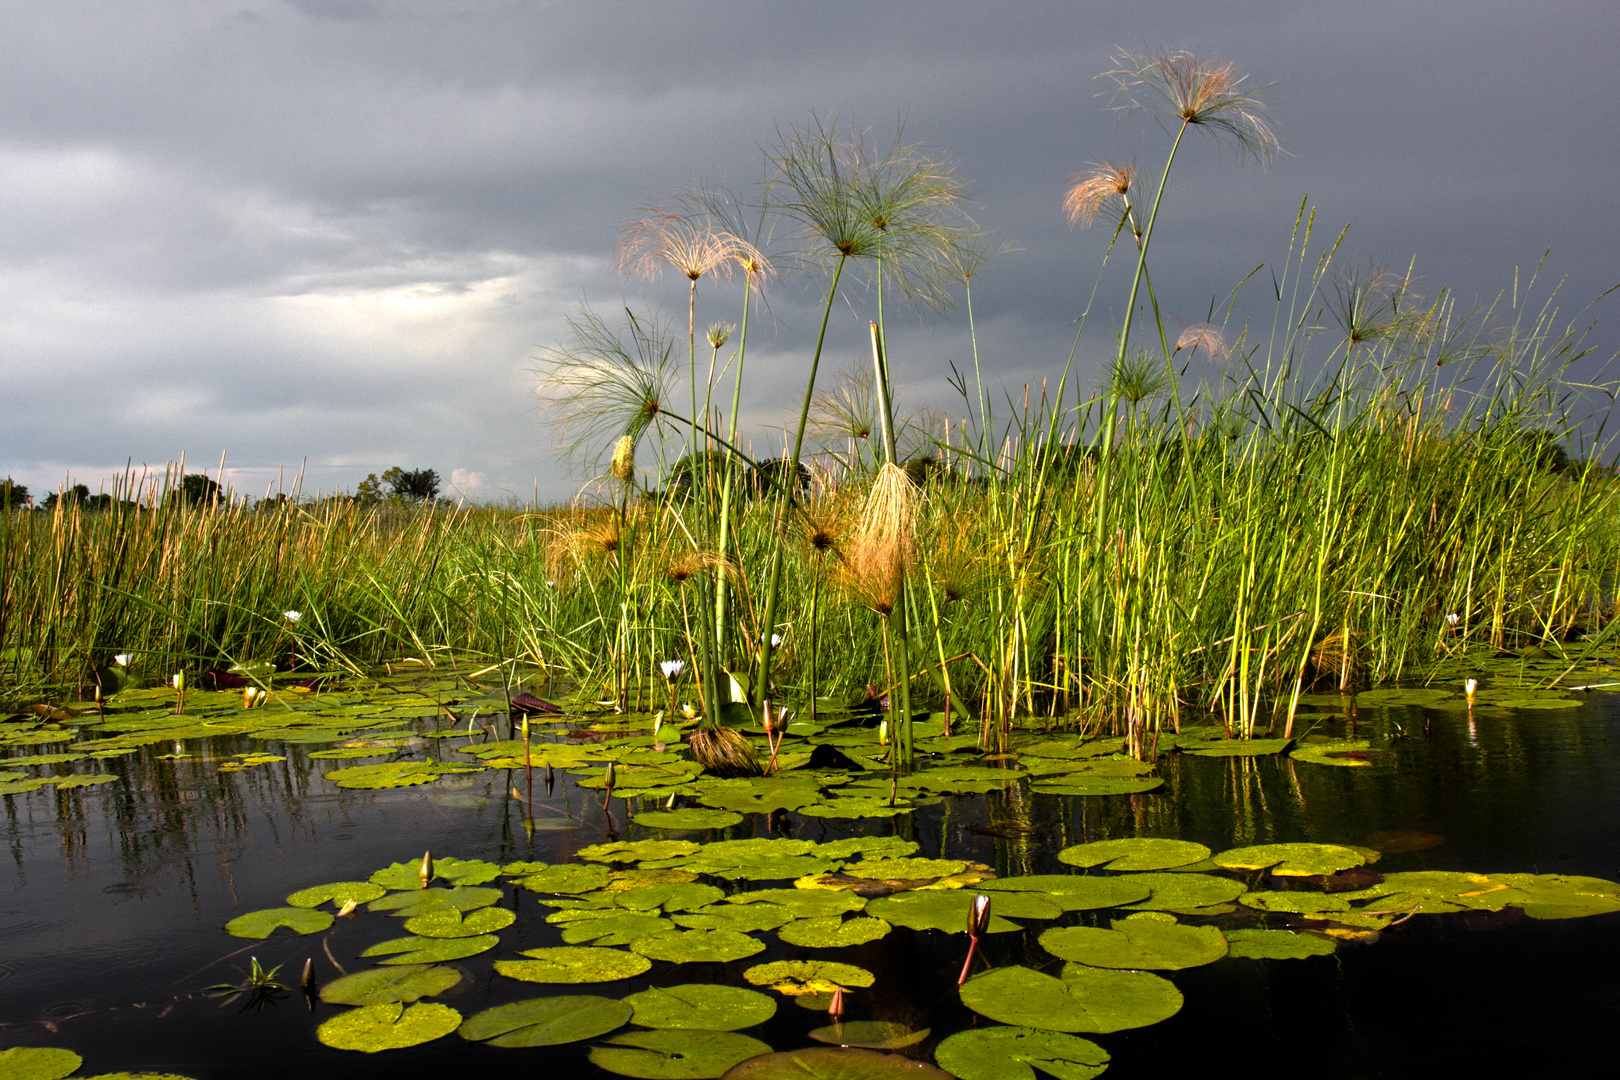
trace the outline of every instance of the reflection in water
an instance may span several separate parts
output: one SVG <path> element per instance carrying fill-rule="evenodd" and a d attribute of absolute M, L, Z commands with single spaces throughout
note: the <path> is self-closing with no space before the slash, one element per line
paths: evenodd
<path fill-rule="evenodd" d="M 599 796 L 560 772 L 549 798 L 522 770 L 479 773 L 391 791 L 339 790 L 321 774 L 354 761 L 313 759 L 306 745 L 284 744 L 282 761 L 222 773 L 220 763 L 266 744 L 235 736 L 147 746 L 117 761 L 118 782 L 73 790 L 50 788 L 4 799 L 5 838 L 14 872 L 0 912 L 0 1043 L 68 1046 L 86 1056 L 85 1073 L 148 1068 L 204 1076 L 279 1076 L 301 1066 L 359 1076 L 487 1062 L 586 1070 L 583 1047 L 504 1052 L 451 1040 L 373 1058 L 338 1054 L 314 1043 L 312 1018 L 297 999 L 247 1015 L 219 1008 L 199 993 L 250 960 L 296 972 L 309 957 L 331 974 L 319 938 L 276 937 L 246 945 L 219 930 L 228 919 L 315 883 L 355 879 L 424 851 L 492 861 L 565 861 L 587 843 L 665 835 L 630 824 L 622 803 L 603 815 Z M 755 814 L 724 836 L 789 835 L 821 842 L 859 833 L 893 834 L 922 844 L 920 855 L 984 861 L 1006 876 L 1066 871 L 1053 856 L 1069 844 L 1136 835 L 1190 838 L 1215 849 L 1288 840 L 1364 844 L 1372 833 L 1428 833 L 1445 841 L 1385 855 L 1378 870 L 1446 869 L 1620 876 L 1620 713 L 1606 699 L 1565 711 L 1361 709 L 1355 733 L 1392 749 L 1365 767 L 1327 767 L 1281 758 L 1167 756 L 1160 790 L 1116 797 L 1037 797 L 1023 785 L 952 799 L 894 819 L 867 821 Z M 1174 1068 L 1207 1068 L 1211 1044 L 1244 1045 L 1246 1057 L 1309 1064 L 1312 1076 L 1417 1075 L 1437 1067 L 1500 1066 L 1521 1052 L 1545 1065 L 1583 1065 L 1585 1055 L 1606 1052 L 1620 1007 L 1612 987 L 1584 961 L 1620 946 L 1620 915 L 1557 924 L 1501 917 L 1415 919 L 1377 944 L 1310 961 L 1230 961 L 1174 974 L 1189 1003 L 1181 1016 L 1149 1030 L 1098 1037 L 1115 1056 L 1110 1077 L 1161 1075 Z M 961 935 L 902 932 L 838 956 L 879 974 L 861 1014 L 952 1032 L 973 1022 L 953 994 L 966 943 Z M 514 995 L 490 976 L 489 955 L 464 964 L 470 976 L 445 1002 L 469 1012 Z M 1050 964 L 1030 933 L 987 936 L 979 948 L 991 964 Z M 513 898 L 519 917 L 510 948 L 557 943 L 545 913 L 526 892 Z M 335 926 L 327 946 L 343 965 L 385 930 L 375 920 Z M 809 1013 L 786 1006 L 759 1036 L 781 1049 L 802 1044 Z M 653 973 L 662 982 L 737 978 L 740 966 L 702 965 Z M 460 739 L 415 739 L 404 755 L 452 761 Z M 1538 1041 L 1533 1025 L 1557 1022 L 1558 1042 Z M 760 960 L 801 955 L 776 943 Z M 599 990 L 620 996 L 646 983 Z M 1319 731 L 1345 737 L 1349 723 Z"/>

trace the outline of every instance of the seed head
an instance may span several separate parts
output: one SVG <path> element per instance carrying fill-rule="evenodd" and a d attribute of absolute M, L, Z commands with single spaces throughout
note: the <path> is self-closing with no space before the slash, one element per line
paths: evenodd
<path fill-rule="evenodd" d="M 1071 222 L 1082 228 L 1089 227 L 1109 200 L 1119 199 L 1122 210 L 1129 209 L 1128 193 L 1136 178 L 1136 165 L 1133 161 L 1125 163 L 1104 162 L 1093 166 L 1090 170 L 1075 176 L 1065 197 L 1063 206 Z"/>
<path fill-rule="evenodd" d="M 609 469 L 611 475 L 622 483 L 630 483 L 635 477 L 635 441 L 629 434 L 620 438 L 615 446 Z"/>

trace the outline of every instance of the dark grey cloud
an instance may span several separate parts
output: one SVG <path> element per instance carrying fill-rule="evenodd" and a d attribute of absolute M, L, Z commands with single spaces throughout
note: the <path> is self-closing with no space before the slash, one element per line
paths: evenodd
<path fill-rule="evenodd" d="M 1267 91 L 1291 153 L 1264 170 L 1203 139 L 1189 145 L 1170 188 L 1155 250 L 1155 282 L 1172 321 L 1196 322 L 1251 269 L 1283 258 L 1299 202 L 1309 196 L 1323 236 L 1347 224 L 1346 257 L 1417 266 L 1421 290 L 1487 302 L 1552 248 L 1543 282 L 1563 280 L 1567 314 L 1619 279 L 1620 227 L 1607 212 L 1620 155 L 1606 122 L 1620 79 L 1610 55 L 1620 16 L 1612 3 L 1042 3 L 584 4 L 249 0 L 241 5 L 55 3 L 10 11 L 0 62 L 0 384 L 9 422 L 0 438 L 0 469 L 41 490 L 71 474 L 91 484 L 123 462 L 214 461 L 226 449 L 249 488 L 307 460 L 310 487 L 346 486 L 395 462 L 479 475 L 483 493 L 569 493 L 529 394 L 531 354 L 556 339 L 581 296 L 607 310 L 629 298 L 685 315 L 680 284 L 623 282 L 610 272 L 615 227 L 652 199 L 709 176 L 747 190 L 778 127 L 841 111 L 886 135 L 904 115 L 906 135 L 955 153 L 980 202 L 975 215 L 1018 248 L 983 274 L 974 294 L 985 369 L 1011 387 L 1060 372 L 1107 236 L 1070 230 L 1058 210 L 1067 179 L 1089 162 L 1136 156 L 1149 171 L 1162 163 L 1168 136 L 1146 116 L 1111 113 L 1098 80 L 1113 47 L 1190 47 L 1238 61 Z M 775 335 L 754 340 L 745 413 L 761 446 L 782 415 L 811 343 L 816 284 L 789 280 L 772 292 Z M 952 408 L 946 362 L 970 359 L 962 318 L 902 316 L 890 324 L 902 388 L 912 402 Z M 1123 295 L 1111 271 L 1074 377 L 1088 384 Z M 866 298 L 858 295 L 834 317 L 831 368 L 860 360 Z M 705 286 L 699 319 L 736 319 L 734 297 Z M 1239 314 L 1256 314 L 1269 269 L 1252 281 Z M 1594 341 L 1613 353 L 1618 336 L 1601 327 Z"/>

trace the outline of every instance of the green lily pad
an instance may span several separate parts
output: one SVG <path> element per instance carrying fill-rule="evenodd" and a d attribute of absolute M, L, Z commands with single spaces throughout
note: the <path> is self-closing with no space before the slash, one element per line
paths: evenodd
<path fill-rule="evenodd" d="M 623 893 L 616 898 L 619 907 L 634 911 L 651 911 L 661 909 L 667 913 L 705 907 L 723 899 L 726 893 L 721 889 L 707 884 L 677 884 L 655 885 Z"/>
<path fill-rule="evenodd" d="M 1182 1007 L 1182 994 L 1167 980 L 1147 972 L 1112 971 L 1068 963 L 1061 980 L 1020 966 L 997 968 L 969 979 L 960 989 L 961 1000 L 970 1010 L 1003 1023 L 1055 1031 L 1104 1033 L 1153 1024 L 1172 1016 Z"/>
<path fill-rule="evenodd" d="M 632 1009 L 629 1003 L 593 995 L 565 995 L 520 1001 L 487 1009 L 467 1018 L 457 1030 L 462 1039 L 508 1048 L 560 1045 L 597 1037 L 620 1027 L 630 1019 Z"/>
<path fill-rule="evenodd" d="M 342 760 L 386 756 L 394 752 L 395 747 L 344 747 L 309 752 L 308 756 L 313 759 L 321 759 Z"/>
<path fill-rule="evenodd" d="M 753 966 L 744 972 L 744 979 L 755 986 L 765 986 L 787 996 L 830 994 L 836 989 L 865 988 L 873 985 L 874 977 L 871 972 L 857 966 L 829 961 L 781 961 Z"/>
<path fill-rule="evenodd" d="M 1152 882 L 1139 880 L 1139 876 L 1115 877 L 1068 875 L 1029 875 L 982 882 L 974 887 L 980 891 L 994 894 L 1002 892 L 1036 892 L 1066 911 L 1103 909 L 1148 900 L 1152 893 Z"/>
<path fill-rule="evenodd" d="M 903 1055 L 847 1046 L 837 1047 L 824 1046 L 766 1054 L 741 1063 L 725 1075 L 728 1080 L 898 1080 L 902 1078 L 919 1078 L 923 1080 L 950 1080 L 947 1074 L 934 1067 Z M 834 1028 L 819 1029 L 828 1032 Z"/>
<path fill-rule="evenodd" d="M 423 937 L 449 939 L 474 937 L 494 933 L 512 924 L 515 920 L 515 913 L 509 909 L 491 906 L 475 910 L 465 915 L 454 908 L 449 907 L 433 910 L 406 920 L 403 926 L 407 932 Z"/>
<path fill-rule="evenodd" d="M 525 982 L 574 984 L 616 981 L 638 975 L 650 969 L 651 963 L 645 957 L 618 949 L 586 946 L 574 947 L 566 946 L 525 950 L 520 954 L 531 959 L 496 961 L 494 967 L 499 974 Z"/>
<path fill-rule="evenodd" d="M 666 931 L 638 939 L 629 945 L 632 951 L 648 958 L 674 963 L 695 962 L 728 962 L 756 954 L 765 949 L 765 944 L 752 937 L 732 930 L 709 930 L 694 929 Z"/>
<path fill-rule="evenodd" d="M 675 810 L 647 811 L 633 815 L 632 820 L 637 824 L 653 828 L 672 830 L 703 830 L 728 827 L 740 823 L 743 819 L 741 814 L 725 810 L 684 808 Z"/>
<path fill-rule="evenodd" d="M 664 1029 L 697 1029 L 719 1031 L 734 1031 L 764 1023 L 774 1015 L 777 1007 L 775 1001 L 767 995 L 743 988 L 716 984 L 686 984 L 662 988 L 656 987 L 627 996 L 623 1001 L 634 1008 L 633 1022 L 644 1027 Z"/>
<path fill-rule="evenodd" d="M 1558 875 L 1500 874 L 1492 876 L 1509 887 L 1504 903 L 1523 908 L 1527 916 L 1538 919 L 1567 919 L 1607 913 L 1620 910 L 1620 884 L 1599 878 Z"/>
<path fill-rule="evenodd" d="M 577 894 L 595 891 L 607 885 L 610 879 L 610 871 L 603 865 L 588 865 L 559 864 L 519 879 L 518 884 L 533 892 L 560 894 Z"/>
<path fill-rule="evenodd" d="M 370 1053 L 419 1045 L 447 1035 L 456 1029 L 462 1021 L 461 1013 L 445 1005 L 419 1003 L 408 1006 L 395 1002 L 362 1007 L 338 1015 L 322 1023 L 317 1030 L 317 1038 L 325 1045 L 338 1049 Z"/>
<path fill-rule="evenodd" d="M 1290 753 L 1291 759 L 1309 763 L 1345 767 L 1362 767 L 1372 765 L 1372 759 L 1380 753 L 1372 750 L 1370 741 L 1344 739 L 1302 745 Z"/>
<path fill-rule="evenodd" d="M 1356 695 L 1356 704 L 1362 706 L 1432 706 L 1446 701 L 1455 696 L 1453 691 L 1438 689 L 1412 688 L 1391 688 L 1364 691 Z"/>
<path fill-rule="evenodd" d="M 1209 757 L 1238 757 L 1267 756 L 1283 752 L 1293 743 L 1292 739 L 1234 739 L 1212 740 L 1178 740 L 1178 749 L 1196 756 Z"/>
<path fill-rule="evenodd" d="M 1040 935 L 1040 944 L 1049 952 L 1064 959 L 1099 968 L 1141 970 L 1178 970 L 1212 963 L 1227 955 L 1227 943 L 1220 930 L 1212 926 L 1193 927 L 1147 919 L 1138 918 L 1114 921 L 1111 929 L 1082 926 L 1048 929 Z"/>
<path fill-rule="evenodd" d="M 1257 910 L 1278 913 L 1308 914 L 1312 915 L 1351 912 L 1352 894 L 1331 894 L 1302 891 L 1256 891 L 1244 894 L 1240 899 L 1241 903 Z M 1463 910 L 1459 905 L 1445 910 Z"/>
<path fill-rule="evenodd" d="M 1125 905 L 1129 910 L 1146 911 L 1177 911 L 1208 907 L 1232 901 L 1248 890 L 1241 881 L 1206 874 L 1171 871 L 1131 874 L 1124 879 L 1150 888 L 1151 894 L 1147 900 Z"/>
<path fill-rule="evenodd" d="M 97 786 L 118 780 L 119 776 L 112 774 L 83 774 L 52 778 L 48 781 L 53 784 L 59 789 L 68 789 Z"/>
<path fill-rule="evenodd" d="M 337 882 L 301 890 L 286 897 L 286 902 L 290 907 L 313 908 L 329 901 L 340 907 L 351 899 L 357 904 L 368 903 L 383 896 L 387 891 L 384 887 L 368 882 Z"/>
<path fill-rule="evenodd" d="M 1072 1035 L 1026 1027 L 1002 1026 L 961 1031 L 945 1039 L 935 1050 L 935 1061 L 959 1080 L 1035 1080 L 1035 1068 L 1063 1080 L 1090 1080 L 1105 1071 L 1111 1056 L 1095 1043 Z"/>
<path fill-rule="evenodd" d="M 672 916 L 675 925 L 689 929 L 721 929 L 747 933 L 777 929 L 794 920 L 793 914 L 779 905 L 765 904 L 739 905 L 725 904 L 705 907 Z"/>
<path fill-rule="evenodd" d="M 322 1001 L 331 1004 L 365 1006 L 396 1002 L 413 1002 L 423 997 L 434 996 L 456 986 L 462 979 L 461 973 L 454 968 L 428 965 L 410 965 L 385 968 L 379 967 L 346 975 L 321 987 L 319 995 Z"/>
<path fill-rule="evenodd" d="M 966 862 L 954 860 L 914 858 L 865 859 L 848 865 L 843 869 L 846 876 L 875 880 L 908 880 L 935 879 L 959 873 L 967 867 Z"/>
<path fill-rule="evenodd" d="M 1364 864 L 1366 860 L 1362 854 L 1347 846 L 1310 843 L 1282 843 L 1229 849 L 1213 857 L 1217 865 L 1227 869 L 1250 870 L 1269 869 L 1272 874 L 1282 876 L 1310 876 L 1330 874 Z"/>
<path fill-rule="evenodd" d="M 626 1033 L 592 1049 L 589 1057 L 593 1064 L 609 1072 L 649 1080 L 706 1080 L 719 1077 L 743 1061 L 771 1052 L 771 1048 L 759 1040 L 733 1032 L 674 1029 Z"/>
<path fill-rule="evenodd" d="M 324 774 L 326 778 L 340 787 L 355 789 L 386 789 L 430 783 L 438 779 L 440 773 L 432 764 L 419 761 L 402 761 L 333 769 Z M 343 736 L 335 732 L 321 733 L 318 739 L 311 733 L 308 741 L 332 741 Z M 286 737 L 290 733 L 276 732 L 259 732 L 258 737 L 280 738 L 284 741 L 295 741 Z M 303 741 L 295 731 L 296 741 Z"/>
<path fill-rule="evenodd" d="M 704 846 L 694 842 L 682 840 L 641 840 L 637 841 L 621 841 L 594 845 L 578 850 L 577 856 L 588 861 L 617 863 L 672 859 L 692 855 Z"/>
<path fill-rule="evenodd" d="M 838 1046 L 875 1050 L 889 1050 L 900 1049 L 921 1042 L 931 1034 L 931 1029 L 914 1029 L 903 1023 L 872 1021 L 842 1021 L 807 1032 L 813 1040 Z"/>
<path fill-rule="evenodd" d="M 788 944 L 814 948 L 836 948 L 862 944 L 882 938 L 890 932 L 891 924 L 879 918 L 859 917 L 846 920 L 834 917 L 796 920 L 783 927 L 778 934 L 780 940 Z"/>
<path fill-rule="evenodd" d="M 266 938 L 279 927 L 285 927 L 303 936 L 328 929 L 334 921 L 333 914 L 293 906 L 260 910 L 244 914 L 233 919 L 225 925 L 225 930 L 233 936 L 259 939 Z"/>
<path fill-rule="evenodd" d="M 50 778 L 36 778 L 0 783 L 0 796 L 26 794 L 37 790 L 50 783 Z"/>
<path fill-rule="evenodd" d="M 726 898 L 728 903 L 741 905 L 764 904 L 782 908 L 796 918 L 816 918 L 833 916 L 849 912 L 858 912 L 865 909 L 867 899 L 847 890 L 808 890 L 788 888 L 782 889 L 758 890 L 735 894 Z"/>
<path fill-rule="evenodd" d="M 495 864 L 480 860 L 463 860 L 448 856 L 433 859 L 433 880 L 446 882 L 460 886 L 475 886 L 494 880 L 500 873 L 500 868 Z M 369 879 L 372 883 L 396 890 L 421 889 L 421 861 L 417 861 L 393 864 L 372 874 Z"/>
<path fill-rule="evenodd" d="M 1261 959 L 1302 959 L 1307 957 L 1333 954 L 1336 944 L 1330 939 L 1319 935 L 1282 930 L 1243 929 L 1227 931 L 1228 955 L 1233 957 Z"/>
<path fill-rule="evenodd" d="M 820 785 L 812 778 L 791 776 L 739 779 L 712 779 L 699 784 L 698 800 L 705 806 L 745 813 L 768 813 L 776 809 L 795 810 L 819 801 Z"/>
<path fill-rule="evenodd" d="M 399 918 L 408 918 L 443 909 L 452 909 L 465 912 L 492 905 L 501 899 L 501 890 L 496 888 L 458 887 L 450 889 L 416 889 L 389 895 L 368 903 L 365 910 L 373 912 L 388 912 Z"/>
<path fill-rule="evenodd" d="M 1157 789 L 1163 785 L 1163 779 L 1157 777 L 1127 778 L 1064 776 L 1054 781 L 1033 784 L 1031 790 L 1038 794 L 1062 796 L 1099 796 L 1143 793 Z"/>
<path fill-rule="evenodd" d="M 869 900 L 865 912 L 893 924 L 917 930 L 935 929 L 953 933 L 964 932 L 975 894 L 968 890 L 927 890 L 901 893 Z M 988 933 L 1008 932 L 1023 929 L 1018 923 L 1010 922 L 1009 918 L 1055 919 L 1064 911 L 1058 904 L 1035 892 L 1002 892 L 993 896 Z"/>
<path fill-rule="evenodd" d="M 858 855 L 871 859 L 905 857 L 913 854 L 920 848 L 917 842 L 893 836 L 876 836 L 872 837 L 855 837 L 818 845 L 814 850 L 817 855 L 831 859 L 845 859 Z"/>
<path fill-rule="evenodd" d="M 82 1063 L 82 1059 L 78 1054 L 62 1048 L 42 1047 L 13 1047 L 0 1052 L 0 1078 L 7 1080 L 59 1080 L 77 1070 Z"/>
<path fill-rule="evenodd" d="M 1145 837 L 1099 841 L 1067 847 L 1058 852 L 1057 857 L 1060 862 L 1083 867 L 1101 867 L 1113 871 L 1155 871 L 1185 866 L 1209 858 L 1212 851 L 1203 845 L 1188 841 Z"/>
<path fill-rule="evenodd" d="M 798 813 L 805 816 L 832 819 L 886 818 L 912 812 L 916 808 L 903 800 L 897 800 L 893 806 L 886 798 L 847 797 L 836 797 L 798 809 Z"/>
<path fill-rule="evenodd" d="M 640 938 L 675 928 L 675 923 L 655 915 L 637 913 L 611 913 L 603 917 L 565 921 L 561 937 L 567 945 L 591 943 L 600 946 L 625 946 Z M 549 916 L 548 922 L 557 917 Z M 574 914 L 569 911 L 558 914 Z"/>
<path fill-rule="evenodd" d="M 361 953 L 361 957 L 389 956 L 378 964 L 390 966 L 434 964 L 463 959 L 492 949 L 500 942 L 497 935 L 486 935 L 472 938 L 440 939 L 424 938 L 412 935 L 408 937 L 393 939 L 373 945 Z"/>

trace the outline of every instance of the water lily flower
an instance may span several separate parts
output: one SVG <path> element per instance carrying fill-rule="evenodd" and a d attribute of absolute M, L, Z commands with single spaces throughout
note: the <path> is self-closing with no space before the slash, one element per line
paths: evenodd
<path fill-rule="evenodd" d="M 1470 678 L 1465 681 L 1465 694 L 1467 702 L 1472 705 L 1475 702 L 1478 680 L 1474 678 Z"/>
<path fill-rule="evenodd" d="M 301 611 L 293 610 L 288 610 L 283 612 L 283 616 L 286 621 L 293 624 L 298 623 L 302 617 Z"/>
<path fill-rule="evenodd" d="M 358 905 L 356 900 L 351 896 L 342 906 L 338 912 L 338 917 L 346 918 L 352 916 L 356 910 Z"/>
<path fill-rule="evenodd" d="M 694 719 L 698 716 L 698 712 L 690 702 L 682 704 L 681 709 L 683 716 L 687 719 Z"/>
<path fill-rule="evenodd" d="M 660 670 L 665 678 L 672 681 L 677 678 L 684 672 L 686 665 L 685 661 L 681 659 L 672 659 L 660 662 Z"/>
<path fill-rule="evenodd" d="M 1460 623 L 1460 615 L 1456 612 L 1445 614 L 1445 619 L 1448 625 L 1454 628 Z"/>
<path fill-rule="evenodd" d="M 120 667 L 128 667 L 132 658 L 132 654 L 126 653 L 120 653 L 113 656 L 113 664 Z"/>
<path fill-rule="evenodd" d="M 176 673 L 171 680 L 172 687 L 177 691 L 183 692 L 185 688 L 185 678 L 183 673 Z"/>

